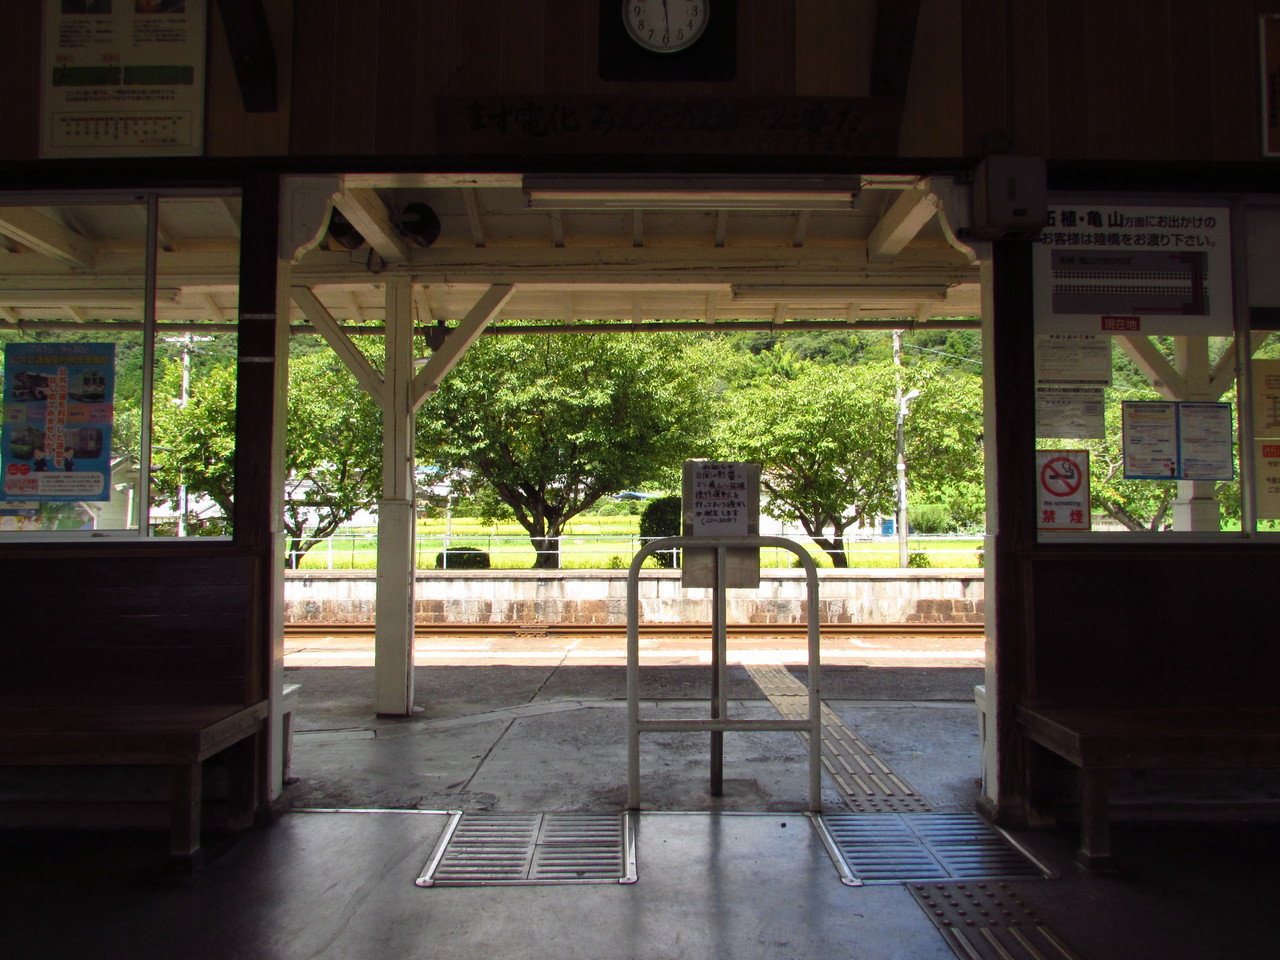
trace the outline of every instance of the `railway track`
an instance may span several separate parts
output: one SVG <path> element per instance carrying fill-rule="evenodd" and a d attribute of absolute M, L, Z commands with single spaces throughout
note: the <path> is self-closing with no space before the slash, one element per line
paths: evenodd
<path fill-rule="evenodd" d="M 545 623 L 464 623 L 460 624 L 419 624 L 415 626 L 415 637 L 447 636 L 456 637 L 483 635 L 491 637 L 513 636 L 584 637 L 626 636 L 626 625 Z M 980 637 L 984 634 L 984 624 L 924 623 L 823 623 L 820 628 L 822 635 L 827 637 L 858 636 Z M 374 623 L 292 623 L 285 626 L 285 637 L 371 637 L 375 631 Z M 805 624 L 730 624 L 726 630 L 731 637 L 804 637 L 808 631 Z M 654 637 L 706 636 L 712 631 L 709 623 L 649 623 L 640 625 L 640 635 Z"/>

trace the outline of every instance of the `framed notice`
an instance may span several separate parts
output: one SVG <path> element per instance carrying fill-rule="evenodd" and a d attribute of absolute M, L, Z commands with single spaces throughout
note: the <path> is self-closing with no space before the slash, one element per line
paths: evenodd
<path fill-rule="evenodd" d="M 759 496 L 761 465 L 757 463 L 692 460 L 684 462 L 682 477 L 683 532 L 685 536 L 734 538 L 759 535 Z M 733 547 L 726 552 L 725 586 L 736 588 L 755 588 L 759 586 L 760 549 L 754 547 Z M 716 550 L 710 548 L 687 548 L 682 551 L 682 584 L 687 587 L 716 587 Z"/>
<path fill-rule="evenodd" d="M 41 157 L 83 157 L 195 156 L 203 153 L 206 22 L 206 0 L 45 0 L 41 97 Z"/>

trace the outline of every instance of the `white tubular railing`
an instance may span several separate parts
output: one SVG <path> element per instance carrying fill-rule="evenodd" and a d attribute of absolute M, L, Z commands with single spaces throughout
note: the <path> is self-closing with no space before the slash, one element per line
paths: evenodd
<path fill-rule="evenodd" d="M 640 733 L 645 732 L 672 731 L 707 731 L 712 733 L 711 794 L 718 795 L 722 780 L 722 751 L 716 749 L 726 731 L 768 730 L 807 733 L 809 752 L 808 810 L 821 812 L 821 740 L 819 593 L 816 564 L 802 545 L 780 537 L 747 536 L 743 537 L 674 537 L 655 540 L 642 547 L 633 559 L 629 570 L 627 592 L 628 790 L 628 809 L 640 809 Z M 769 719 L 734 719 L 729 716 L 725 674 L 727 646 L 726 602 L 727 551 L 742 548 L 773 547 L 795 552 L 806 571 L 808 636 L 808 718 L 803 720 Z M 711 718 L 707 720 L 662 719 L 641 719 L 639 713 L 639 573 L 646 557 L 660 550 L 677 548 L 714 548 L 716 581 L 714 590 Z"/>

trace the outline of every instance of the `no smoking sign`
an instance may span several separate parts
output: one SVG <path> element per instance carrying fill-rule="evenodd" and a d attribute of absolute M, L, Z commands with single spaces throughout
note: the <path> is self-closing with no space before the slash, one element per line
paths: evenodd
<path fill-rule="evenodd" d="M 1077 531 L 1090 529 L 1089 488 L 1089 467 L 1088 450 L 1061 451 L 1043 451 L 1037 451 L 1038 503 L 1037 529 L 1043 531 Z"/>

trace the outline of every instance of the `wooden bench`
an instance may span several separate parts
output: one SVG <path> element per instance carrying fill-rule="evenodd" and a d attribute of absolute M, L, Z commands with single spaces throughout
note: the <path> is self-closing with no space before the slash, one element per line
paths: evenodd
<path fill-rule="evenodd" d="M 1030 740 L 1080 768 L 1081 807 L 1081 844 L 1077 859 L 1089 869 L 1106 869 L 1112 866 L 1109 829 L 1108 780 L 1110 770 L 1280 768 L 1280 708 L 1158 707 L 1019 707 L 1019 723 Z"/>
<path fill-rule="evenodd" d="M 230 767 L 228 822 L 234 829 L 251 824 L 258 793 L 257 737 L 267 717 L 267 701 L 246 705 L 82 706 L 0 706 L 0 766 L 99 766 L 165 765 L 171 767 L 170 831 L 169 852 L 174 859 L 191 867 L 199 864 L 201 849 L 202 795 L 202 761 L 227 750 Z"/>

